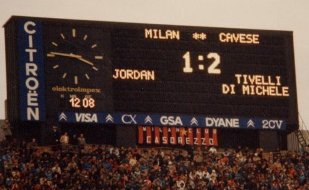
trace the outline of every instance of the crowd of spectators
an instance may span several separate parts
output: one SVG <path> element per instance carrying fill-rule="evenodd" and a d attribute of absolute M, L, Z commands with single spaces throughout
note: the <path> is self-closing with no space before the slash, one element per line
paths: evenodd
<path fill-rule="evenodd" d="M 153 148 L 132 148 L 116 147 L 108 145 L 86 145 L 83 135 L 80 140 L 82 146 L 72 146 L 55 148 L 47 147 L 39 147 L 34 138 L 29 142 L 5 141 L 1 143 L 0 160 L 0 189 L 25 190 L 60 190 L 64 189 L 77 190 L 91 190 L 102 189 L 106 190 L 139 189 L 171 189 L 188 190 L 192 189 L 201 190 L 239 190 L 243 189 L 254 190 L 309 190 L 309 155 L 306 151 L 301 153 L 291 152 L 279 152 L 275 153 L 265 152 L 261 149 L 252 150 L 245 148 L 218 150 L 213 147 L 189 147 L 185 149 Z"/>

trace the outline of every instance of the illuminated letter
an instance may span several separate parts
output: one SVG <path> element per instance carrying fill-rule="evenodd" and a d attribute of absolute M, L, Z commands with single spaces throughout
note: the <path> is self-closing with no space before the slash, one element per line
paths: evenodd
<path fill-rule="evenodd" d="M 280 81 L 281 77 L 280 76 L 276 76 L 276 80 L 277 80 L 276 84 L 277 86 L 281 86 L 281 82 Z"/>
<path fill-rule="evenodd" d="M 27 93 L 27 105 L 30 106 L 38 106 L 38 101 L 37 103 L 38 99 L 38 94 L 35 92 L 31 92 Z"/>
<path fill-rule="evenodd" d="M 27 89 L 32 90 L 36 90 L 38 88 L 39 84 L 38 80 L 37 79 L 33 77 L 28 77 L 30 78 L 27 78 L 25 82 Z"/>
<path fill-rule="evenodd" d="M 254 34 L 253 37 L 253 43 L 255 44 L 259 44 L 259 34 Z"/>
<path fill-rule="evenodd" d="M 225 33 L 220 33 L 219 36 L 219 40 L 222 42 L 226 42 L 226 37 Z M 225 36 L 225 40 L 224 38 Z"/>
<path fill-rule="evenodd" d="M 26 75 L 29 76 L 37 76 L 37 72 L 36 72 L 38 68 L 36 64 L 32 63 L 26 63 Z"/>
<path fill-rule="evenodd" d="M 145 29 L 145 38 L 153 38 L 152 35 L 152 29 Z"/>
<path fill-rule="evenodd" d="M 242 75 L 240 74 L 235 74 L 235 76 L 237 80 L 237 84 L 240 84 L 241 83 L 241 79 L 240 79 Z"/>
<path fill-rule="evenodd" d="M 289 96 L 289 87 L 285 86 L 283 87 L 282 88 L 282 95 L 285 96 Z"/>
<path fill-rule="evenodd" d="M 119 77 L 118 72 L 119 74 L 119 69 L 115 69 L 115 74 L 113 76 L 114 79 L 117 79 Z"/>
<path fill-rule="evenodd" d="M 27 34 L 32 34 L 36 33 L 36 30 L 32 29 L 29 29 L 29 26 L 35 26 L 36 24 L 35 23 L 31 21 L 27 21 L 24 25 L 24 28 L 25 32 L 29 33 Z"/>
<path fill-rule="evenodd" d="M 37 50 L 35 49 L 26 49 L 25 51 L 29 53 L 29 61 L 33 62 L 33 54 L 37 52 Z"/>
<path fill-rule="evenodd" d="M 38 120 L 39 120 L 39 108 L 37 107 L 33 108 L 29 107 L 27 107 L 27 120 L 33 120 L 31 119 Z"/>

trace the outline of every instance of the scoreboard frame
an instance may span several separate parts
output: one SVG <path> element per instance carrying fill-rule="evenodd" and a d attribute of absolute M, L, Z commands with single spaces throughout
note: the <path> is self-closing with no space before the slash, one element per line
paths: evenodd
<path fill-rule="evenodd" d="M 7 69 L 8 114 L 10 122 L 67 123 L 82 123 L 126 125 L 181 126 L 193 127 L 247 129 L 262 129 L 292 131 L 298 129 L 298 113 L 293 41 L 293 33 L 289 31 L 259 30 L 167 25 L 123 23 L 13 16 L 4 26 L 5 30 Z"/>

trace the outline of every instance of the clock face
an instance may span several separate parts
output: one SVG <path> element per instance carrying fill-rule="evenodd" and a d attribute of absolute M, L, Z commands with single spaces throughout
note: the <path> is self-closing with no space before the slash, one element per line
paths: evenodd
<path fill-rule="evenodd" d="M 44 26 L 43 37 L 44 50 L 43 50 L 46 80 L 45 82 L 47 87 L 46 92 L 50 102 L 53 102 L 53 106 L 48 107 L 48 111 L 52 113 L 56 113 L 60 110 L 72 109 L 83 110 L 95 110 L 99 108 L 106 108 L 111 107 L 110 102 L 112 85 L 111 75 L 110 46 L 110 33 L 98 28 L 90 28 L 89 26 L 80 24 L 73 25 L 66 25 L 62 23 L 54 23 L 49 25 Z"/>
<path fill-rule="evenodd" d="M 87 31 L 86 28 L 70 27 L 61 27 L 57 30 L 49 30 L 45 52 L 47 62 L 48 72 L 51 72 L 58 79 L 57 81 L 63 84 L 73 86 L 86 86 L 97 81 L 98 74 L 104 70 L 105 55 L 104 46 L 104 39 L 95 37 L 94 31 Z"/>

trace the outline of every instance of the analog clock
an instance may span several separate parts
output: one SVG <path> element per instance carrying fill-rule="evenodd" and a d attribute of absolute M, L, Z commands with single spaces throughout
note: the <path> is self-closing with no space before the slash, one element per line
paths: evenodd
<path fill-rule="evenodd" d="M 44 57 L 46 94 L 49 101 L 54 103 L 47 108 L 50 113 L 57 113 L 61 110 L 76 110 L 97 111 L 97 109 L 108 108 L 112 107 L 112 77 L 111 45 L 111 35 L 110 31 L 105 30 L 100 27 L 91 27 L 83 22 L 70 23 L 54 22 L 43 26 L 42 38 L 44 47 L 43 52 Z"/>
<path fill-rule="evenodd" d="M 50 72 L 54 72 L 57 78 L 63 80 L 65 84 L 72 85 L 85 85 L 94 82 L 94 79 L 99 73 L 104 61 L 104 53 L 101 42 L 96 38 L 94 34 L 88 34 L 86 29 L 79 29 L 72 27 L 73 28 L 68 28 L 63 31 L 55 32 L 50 34 L 51 38 L 49 38 L 48 47 L 46 51 L 46 57 L 48 61 Z"/>

